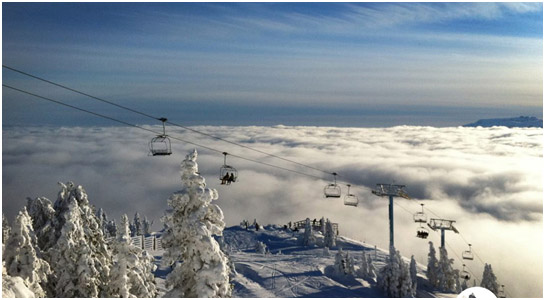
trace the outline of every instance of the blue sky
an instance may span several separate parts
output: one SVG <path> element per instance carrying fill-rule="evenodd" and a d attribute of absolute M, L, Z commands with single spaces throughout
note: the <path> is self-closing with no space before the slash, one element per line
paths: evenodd
<path fill-rule="evenodd" d="M 526 115 L 542 116 L 543 41 L 542 3 L 162 3 L 3 3 L 3 64 L 26 71 L 113 101 L 188 124 L 273 125 L 389 126 L 402 124 L 447 126 L 467 123 L 480 118 Z M 102 125 L 114 124 L 33 99 L 3 88 L 3 124 Z M 136 123 L 150 123 L 146 120 L 29 79 L 4 69 L 3 83 Z"/>

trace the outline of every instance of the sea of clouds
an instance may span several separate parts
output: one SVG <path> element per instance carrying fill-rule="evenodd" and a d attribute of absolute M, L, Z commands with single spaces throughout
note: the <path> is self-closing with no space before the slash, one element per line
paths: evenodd
<path fill-rule="evenodd" d="M 341 199 L 323 198 L 323 188 L 333 177 L 326 174 L 179 128 L 168 128 L 170 135 L 218 150 L 218 152 L 173 140 L 173 155 L 166 157 L 148 157 L 148 143 L 153 134 L 136 128 L 116 127 L 35 127 L 31 128 L 3 127 L 3 168 L 2 211 L 10 220 L 26 203 L 26 197 L 45 196 L 54 201 L 59 188 L 56 183 L 70 181 L 84 186 L 92 204 L 105 210 L 109 217 L 117 219 L 126 212 L 131 219 L 136 211 L 154 221 L 154 229 L 163 228 L 160 219 L 167 207 L 166 199 L 180 188 L 179 165 L 189 151 L 196 148 L 199 153 L 199 169 L 210 187 L 217 188 L 220 196 L 218 203 L 223 210 L 227 226 L 238 225 L 243 218 L 265 224 L 286 224 L 290 221 L 326 217 L 339 224 L 341 234 L 388 249 L 388 201 L 370 193 L 377 183 L 406 184 L 406 191 L 414 200 L 396 199 L 395 214 L 395 245 L 406 258 L 412 255 L 421 263 L 426 264 L 429 240 L 437 247 L 441 236 L 432 232 L 428 240 L 417 239 L 412 214 L 420 209 L 419 203 L 424 203 L 429 217 L 451 219 L 460 233 L 446 232 L 449 255 L 455 259 L 455 267 L 461 269 L 460 253 L 467 248 L 466 242 L 473 245 L 478 258 L 466 264 L 479 282 L 483 269 L 482 261 L 491 263 L 498 278 L 512 297 L 542 297 L 543 144 L 541 128 L 511 129 L 503 127 L 485 128 L 450 127 L 444 128 L 404 126 L 381 128 L 287 127 L 242 127 L 200 126 L 195 129 L 329 172 L 338 172 L 340 182 L 352 184 L 351 192 L 360 197 L 359 207 L 344 206 Z M 219 170 L 223 162 L 223 151 L 323 178 L 308 177 L 229 156 L 228 163 L 239 170 L 239 181 L 229 186 L 220 186 Z"/>

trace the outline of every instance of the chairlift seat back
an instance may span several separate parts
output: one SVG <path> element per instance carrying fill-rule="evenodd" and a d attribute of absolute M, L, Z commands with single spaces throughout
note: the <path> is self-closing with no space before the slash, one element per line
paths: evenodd
<path fill-rule="evenodd" d="M 170 140 L 167 136 L 163 135 L 161 135 L 152 139 L 149 144 L 150 152 L 151 156 L 162 156 L 171 155 L 172 153 L 171 148 L 171 144 Z"/>
<path fill-rule="evenodd" d="M 326 198 L 340 198 L 341 196 L 341 187 L 336 184 L 328 184 L 328 185 L 324 187 L 324 194 Z"/>
<path fill-rule="evenodd" d="M 357 197 L 353 194 L 349 194 L 344 197 L 344 205 L 351 206 L 357 206 L 359 201 Z"/>

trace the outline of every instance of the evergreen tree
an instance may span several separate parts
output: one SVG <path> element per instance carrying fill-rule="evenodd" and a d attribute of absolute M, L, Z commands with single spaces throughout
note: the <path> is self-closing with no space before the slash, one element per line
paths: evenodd
<path fill-rule="evenodd" d="M 411 256 L 410 267 L 410 275 L 412 283 L 412 293 L 414 297 L 416 295 L 417 285 L 417 273 L 416 262 L 414 258 L 414 255 Z"/>
<path fill-rule="evenodd" d="M 32 224 L 36 237 L 37 237 L 38 247 L 44 251 L 50 248 L 54 243 L 56 241 L 54 224 L 55 220 L 55 211 L 50 200 L 44 197 L 39 197 L 34 199 L 27 198 L 27 210 L 32 220 Z"/>
<path fill-rule="evenodd" d="M 104 236 L 92 207 L 89 204 L 87 195 L 83 187 L 74 185 L 71 181 L 66 184 L 60 183 L 61 189 L 54 205 L 55 215 L 52 221 L 54 230 L 52 235 L 55 239 L 49 242 L 50 246 L 45 255 L 55 276 L 50 287 L 54 292 L 55 297 L 107 297 L 107 286 L 110 280 L 109 269 L 112 263 L 111 254 L 106 246 Z"/>
<path fill-rule="evenodd" d="M 4 246 L 8 237 L 9 237 L 10 232 L 11 228 L 10 227 L 7 219 L 3 213 L 2 216 L 2 251 L 4 251 Z"/>
<path fill-rule="evenodd" d="M 439 284 L 438 277 L 437 271 L 438 273 L 438 267 L 439 263 L 436 257 L 436 252 L 432 242 L 430 240 L 429 244 L 428 263 L 426 273 L 429 283 L 433 286 L 437 288 Z"/>
<path fill-rule="evenodd" d="M 122 215 L 119 234 L 115 242 L 112 243 L 114 258 L 114 263 L 111 269 L 111 281 L 109 285 L 109 297 L 138 298 L 153 298 L 157 294 L 153 272 L 156 268 L 153 262 L 153 257 L 146 252 L 131 244 L 128 216 Z"/>
<path fill-rule="evenodd" d="M 26 284 L 28 284 L 21 277 L 17 276 L 12 276 L 8 275 L 3 261 L 2 268 L 2 298 L 33 298 L 37 297 L 29 288 Z"/>
<path fill-rule="evenodd" d="M 153 221 L 150 222 L 145 215 L 144 218 L 142 222 L 142 234 L 146 236 L 149 236 L 151 233 L 151 227 L 153 223 Z"/>
<path fill-rule="evenodd" d="M 494 273 L 490 264 L 485 264 L 482 279 L 481 284 L 480 286 L 489 290 L 495 294 L 496 295 L 497 295 L 499 290 L 499 286 L 497 282 L 497 279 Z"/>
<path fill-rule="evenodd" d="M 143 235 L 143 226 L 142 221 L 138 212 L 136 212 L 134 216 L 134 223 L 133 221 L 135 233 L 134 236 L 138 236 Z"/>
<path fill-rule="evenodd" d="M 347 274 L 346 267 L 346 263 L 344 253 L 342 252 L 342 248 L 339 248 L 338 251 L 335 256 L 334 268 L 335 274 L 340 275 L 338 276 L 343 276 Z"/>
<path fill-rule="evenodd" d="M 322 235 L 326 236 L 325 235 L 326 229 L 326 222 L 323 216 L 320 220 L 321 231 Z"/>
<path fill-rule="evenodd" d="M 455 292 L 456 288 L 456 280 L 454 271 L 452 266 L 453 264 L 453 259 L 449 259 L 447 251 L 445 247 L 440 247 L 440 259 L 438 265 L 437 274 L 438 286 L 441 291 L 448 292 Z"/>
<path fill-rule="evenodd" d="M 347 252 L 345 256 L 346 266 L 346 274 L 351 276 L 354 275 L 355 271 L 355 266 L 353 258 L 352 258 L 348 252 Z"/>
<path fill-rule="evenodd" d="M 336 237 L 333 228 L 332 223 L 327 218 L 326 225 L 326 229 L 324 237 L 324 246 L 330 248 L 334 247 L 336 244 Z"/>
<path fill-rule="evenodd" d="M 226 256 L 220 249 L 218 244 L 212 235 L 221 236 L 225 225 L 223 219 L 223 213 L 221 209 L 210 201 L 218 199 L 217 191 L 205 187 L 205 180 L 198 172 L 197 151 L 193 150 L 181 164 L 181 173 L 182 189 L 171 196 L 168 201 L 169 208 L 163 220 L 168 226 L 169 230 L 163 235 L 163 246 L 165 250 L 163 260 L 167 266 L 182 260 L 167 277 L 166 282 L 167 287 L 172 289 L 165 296 L 170 297 L 231 297 L 231 288 L 229 282 L 229 269 Z"/>
<path fill-rule="evenodd" d="M 460 271 L 456 269 L 455 271 L 454 269 L 455 283 L 455 292 L 458 293 L 458 294 L 462 292 L 462 287 L 460 281 Z"/>
<path fill-rule="evenodd" d="M 116 237 L 117 235 L 117 226 L 115 220 L 111 220 L 107 222 L 106 228 L 107 236 L 112 237 Z"/>
<path fill-rule="evenodd" d="M 258 240 L 255 246 L 255 249 L 256 253 L 262 254 L 266 254 L 268 252 L 267 247 L 263 242 L 259 241 Z"/>
<path fill-rule="evenodd" d="M 408 265 L 402 261 L 399 251 L 396 251 L 394 247 L 390 247 L 390 254 L 385 266 L 379 270 L 377 281 L 378 286 L 386 293 L 388 297 L 393 297 L 397 298 L 402 297 L 412 297 L 412 284 Z"/>
<path fill-rule="evenodd" d="M 363 279 L 366 279 L 368 276 L 369 271 L 367 270 L 369 269 L 367 259 L 365 252 L 366 251 L 362 251 L 361 256 L 361 262 L 360 267 L 358 271 L 358 276 Z"/>
<path fill-rule="evenodd" d="M 49 265 L 46 261 L 41 258 L 40 250 L 37 246 L 37 241 L 32 226 L 32 221 L 25 207 L 18 214 L 15 220 L 9 237 L 6 242 L 6 248 L 3 253 L 3 257 L 6 267 L 7 274 L 12 277 L 16 276 L 20 277 L 25 281 L 25 285 L 34 293 L 35 297 L 45 297 L 46 294 L 43 288 L 47 282 L 48 275 L 51 273 Z"/>
<path fill-rule="evenodd" d="M 309 218 L 306 218 L 304 235 L 303 236 L 302 241 L 302 245 L 305 246 L 313 246 L 315 243 L 315 238 L 313 232 L 312 225 L 311 227 L 311 222 Z"/>

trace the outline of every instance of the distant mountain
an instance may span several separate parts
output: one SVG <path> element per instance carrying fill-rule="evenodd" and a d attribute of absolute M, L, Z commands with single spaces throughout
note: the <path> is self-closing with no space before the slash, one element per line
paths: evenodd
<path fill-rule="evenodd" d="M 514 127 L 543 127 L 543 120 L 535 117 L 525 116 L 519 116 L 521 117 L 509 118 L 487 119 L 482 119 L 470 124 L 462 125 L 465 127 L 475 127 L 479 126 L 483 127 L 504 126 L 511 128 Z"/>

